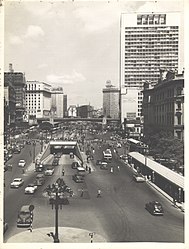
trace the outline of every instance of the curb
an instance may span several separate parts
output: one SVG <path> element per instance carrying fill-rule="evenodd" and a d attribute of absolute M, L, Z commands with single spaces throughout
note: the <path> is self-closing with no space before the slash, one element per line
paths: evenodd
<path fill-rule="evenodd" d="M 172 199 L 174 199 L 162 190 L 156 185 L 155 184 L 148 180 L 147 179 L 146 183 L 155 189 L 164 196 L 170 201 L 173 203 Z M 180 204 L 182 203 L 177 203 L 176 202 L 175 207 L 179 209 L 183 212 L 185 212 L 184 203 Z M 132 166 L 127 163 L 125 163 L 125 165 L 132 169 L 135 174 L 137 172 Z"/>

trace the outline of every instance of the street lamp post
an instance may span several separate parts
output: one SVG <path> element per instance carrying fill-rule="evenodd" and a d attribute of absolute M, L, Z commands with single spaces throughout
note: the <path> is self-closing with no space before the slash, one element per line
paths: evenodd
<path fill-rule="evenodd" d="M 58 236 L 58 213 L 59 205 L 58 201 L 59 203 L 58 189 L 56 191 L 55 207 L 55 232 L 54 239 L 54 243 L 59 243 L 60 242 Z"/>
<path fill-rule="evenodd" d="M 49 201 L 51 205 L 52 203 L 52 210 L 55 205 L 55 231 L 54 235 L 51 231 L 51 233 L 47 235 L 49 236 L 52 236 L 54 240 L 54 243 L 58 243 L 60 242 L 58 234 L 58 215 L 59 205 L 62 210 L 63 200 L 61 197 L 63 197 L 64 190 L 63 190 L 62 186 L 57 183 L 55 183 L 53 188 L 52 191 L 52 192 L 50 190 L 50 193 L 53 193 L 54 191 L 55 195 L 55 198 L 50 198 Z"/>
<path fill-rule="evenodd" d="M 43 139 L 42 138 L 40 143 L 41 145 L 41 153 L 43 150 Z"/>

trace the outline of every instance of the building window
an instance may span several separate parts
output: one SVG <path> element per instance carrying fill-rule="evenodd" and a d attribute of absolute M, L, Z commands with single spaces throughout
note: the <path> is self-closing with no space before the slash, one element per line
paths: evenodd
<path fill-rule="evenodd" d="M 178 125 L 181 125 L 181 116 L 180 114 L 177 118 L 178 122 Z"/>

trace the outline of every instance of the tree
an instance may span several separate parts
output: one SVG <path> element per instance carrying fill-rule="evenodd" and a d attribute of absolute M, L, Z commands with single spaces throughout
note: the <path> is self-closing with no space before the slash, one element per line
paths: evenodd
<path fill-rule="evenodd" d="M 155 134 L 149 138 L 148 144 L 150 148 L 150 149 L 153 153 L 154 154 L 159 154 L 162 158 L 166 158 L 171 159 L 177 161 L 177 163 L 176 167 L 178 167 L 184 165 L 184 142 L 174 137 L 170 134 L 164 133 L 165 132 L 161 132 Z"/>

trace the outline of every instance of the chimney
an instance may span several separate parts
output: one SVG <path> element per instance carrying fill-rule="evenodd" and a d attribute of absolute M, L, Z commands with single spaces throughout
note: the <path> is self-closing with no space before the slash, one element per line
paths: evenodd
<path fill-rule="evenodd" d="M 9 72 L 13 73 L 14 71 L 12 65 L 12 63 L 9 63 Z"/>

